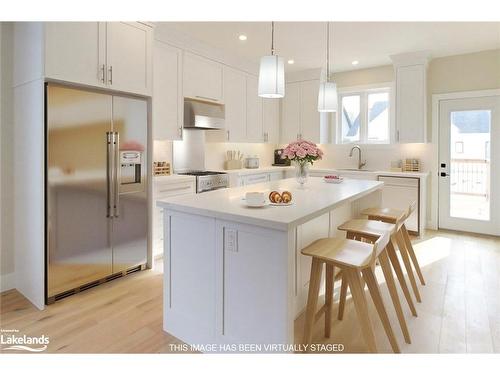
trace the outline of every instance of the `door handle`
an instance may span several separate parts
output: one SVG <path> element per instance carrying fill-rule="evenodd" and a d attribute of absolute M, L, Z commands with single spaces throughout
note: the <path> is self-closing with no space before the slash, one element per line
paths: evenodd
<path fill-rule="evenodd" d="M 119 191 L 121 175 L 120 171 L 121 169 L 121 164 L 119 152 L 119 132 L 114 132 L 113 140 L 114 154 L 114 183 L 113 206 L 113 217 L 118 218 L 119 216 Z"/>
<path fill-rule="evenodd" d="M 112 136 L 112 132 L 106 132 L 107 161 L 106 181 L 107 195 L 107 200 L 106 204 L 107 206 L 106 213 L 106 217 L 110 218 L 112 217 L 111 212 L 111 202 L 113 199 L 113 191 L 112 187 L 113 175 L 113 169 L 114 161 L 113 163 L 114 156 L 113 151 Z"/>
<path fill-rule="evenodd" d="M 101 70 L 100 74 L 101 72 L 101 79 L 100 79 L 102 83 L 105 83 L 105 64 L 102 64 L 100 71 Z"/>
<path fill-rule="evenodd" d="M 109 84 L 112 85 L 113 83 L 113 69 L 111 65 L 109 68 Z"/>

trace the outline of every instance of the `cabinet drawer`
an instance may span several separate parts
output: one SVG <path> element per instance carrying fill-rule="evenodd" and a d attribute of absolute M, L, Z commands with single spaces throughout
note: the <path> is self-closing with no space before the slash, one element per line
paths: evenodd
<path fill-rule="evenodd" d="M 243 177 L 243 181 L 244 185 L 248 185 L 260 183 L 269 181 L 269 175 L 267 174 L 258 174 L 254 175 L 248 175 Z"/>
<path fill-rule="evenodd" d="M 178 183 L 155 185 L 155 198 L 160 199 L 178 195 L 186 194 L 195 193 L 195 187 L 194 183 Z"/>

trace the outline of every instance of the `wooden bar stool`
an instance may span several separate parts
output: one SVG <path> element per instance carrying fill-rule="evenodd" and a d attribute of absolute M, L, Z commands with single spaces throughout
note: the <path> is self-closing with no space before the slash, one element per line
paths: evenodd
<path fill-rule="evenodd" d="M 380 253 L 386 246 L 390 239 L 390 233 L 388 232 L 378 238 L 374 244 L 366 243 L 348 239 L 328 238 L 319 239 L 302 250 L 302 254 L 312 257 L 311 273 L 304 327 L 303 343 L 308 344 L 312 341 L 312 331 L 316 316 L 316 310 L 320 287 L 323 263 L 325 263 L 327 275 L 326 280 L 326 299 L 325 306 L 330 305 L 330 308 L 325 308 L 325 327 L 331 326 L 331 301 L 333 297 L 333 277 L 335 267 L 339 267 L 350 288 L 358 318 L 360 322 L 362 333 L 370 352 L 377 352 L 375 338 L 369 316 L 367 304 L 361 277 L 362 273 L 392 348 L 395 353 L 399 354 L 400 350 L 392 329 L 389 320 L 372 267 Z"/>
<path fill-rule="evenodd" d="M 386 282 L 399 322 L 406 343 L 410 344 L 411 340 L 409 332 L 400 302 L 389 260 L 388 254 L 390 253 L 392 258 L 396 257 L 396 263 L 394 268 L 404 294 L 413 315 L 416 316 L 416 310 L 407 285 L 400 265 L 397 259 L 396 253 L 392 241 L 392 239 L 397 230 L 397 224 L 388 223 L 377 221 L 362 219 L 356 219 L 345 222 L 337 228 L 347 232 L 346 237 L 350 239 L 361 240 L 366 240 L 372 243 L 376 242 L 380 237 L 389 232 L 391 237 L 386 246 L 379 254 L 378 259 L 382 269 Z M 342 280 L 340 301 L 339 304 L 339 320 L 342 320 L 344 310 L 347 290 L 347 284 Z"/>
<path fill-rule="evenodd" d="M 394 224 L 400 222 L 402 223 L 395 236 L 396 241 L 412 287 L 416 298 L 417 302 L 422 302 L 415 278 L 411 262 L 412 262 L 421 284 L 425 286 L 425 281 L 409 236 L 405 223 L 406 219 L 413 213 L 416 208 L 416 202 L 412 202 L 407 211 L 385 208 L 370 208 L 362 211 L 362 215 L 367 215 L 369 220 L 376 220 Z"/>

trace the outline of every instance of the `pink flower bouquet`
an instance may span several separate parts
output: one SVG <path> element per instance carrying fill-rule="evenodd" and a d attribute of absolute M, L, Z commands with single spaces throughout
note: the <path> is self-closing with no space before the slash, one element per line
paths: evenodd
<path fill-rule="evenodd" d="M 306 140 L 298 140 L 287 145 L 284 149 L 281 157 L 284 159 L 287 158 L 299 164 L 304 164 L 309 163 L 312 165 L 314 161 L 322 159 L 323 153 L 317 146 L 316 144 Z"/>

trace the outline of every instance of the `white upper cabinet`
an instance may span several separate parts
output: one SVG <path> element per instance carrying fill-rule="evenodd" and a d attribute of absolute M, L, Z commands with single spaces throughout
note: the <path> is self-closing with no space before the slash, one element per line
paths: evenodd
<path fill-rule="evenodd" d="M 280 143 L 288 143 L 297 139 L 300 137 L 300 82 L 292 83 L 286 84 L 285 92 L 286 92 L 285 96 L 282 102 L 282 119 L 280 139 Z"/>
<path fill-rule="evenodd" d="M 253 76 L 247 75 L 246 96 L 246 137 L 248 142 L 264 142 L 263 121 L 263 115 L 262 98 L 258 96 L 258 78 Z"/>
<path fill-rule="evenodd" d="M 224 69 L 224 91 L 226 100 L 225 103 L 225 119 L 226 139 L 231 142 L 246 142 L 246 121 L 247 117 L 246 112 L 246 75 L 242 72 L 226 67 Z"/>
<path fill-rule="evenodd" d="M 223 102 L 223 69 L 222 65 L 211 60 L 186 52 L 184 55 L 183 83 L 184 97 L 217 102 Z"/>
<path fill-rule="evenodd" d="M 319 85 L 319 79 L 299 82 L 289 83 L 286 86 L 286 94 L 283 100 L 282 115 L 282 121 L 280 143 L 288 143 L 297 139 L 305 139 L 316 143 L 320 143 L 320 115 L 317 108 L 317 104 Z"/>
<path fill-rule="evenodd" d="M 152 28 L 144 24 L 133 22 L 46 22 L 45 27 L 45 77 L 68 82 L 93 86 L 110 88 L 121 91 L 144 95 L 151 95 L 152 89 Z"/>
<path fill-rule="evenodd" d="M 396 82 L 396 140 L 401 143 L 420 143 L 427 142 L 426 129 L 426 104 L 427 99 L 426 84 L 426 77 L 428 57 L 427 53 L 423 52 L 390 56 L 394 63 Z"/>
<path fill-rule="evenodd" d="M 279 109 L 280 99 L 271 99 L 263 98 L 262 101 L 263 119 L 263 123 L 264 141 L 268 143 L 279 143 Z"/>
<path fill-rule="evenodd" d="M 300 134 L 301 138 L 315 143 L 320 143 L 320 114 L 318 111 L 319 80 L 313 80 L 311 81 L 307 81 L 301 82 L 300 89 L 301 87 L 300 100 Z"/>
<path fill-rule="evenodd" d="M 109 22 L 105 24 L 107 28 L 106 37 L 107 84 L 114 89 L 122 91 L 143 94 L 151 93 L 152 89 L 152 29 L 144 24 L 131 22 Z"/>
<path fill-rule="evenodd" d="M 46 22 L 45 27 L 45 75 L 50 78 L 76 83 L 101 86 L 105 86 L 106 55 L 105 46 L 105 37 L 106 27 L 105 23 L 99 22 Z"/>
<path fill-rule="evenodd" d="M 157 140 L 182 140 L 183 114 L 182 75 L 182 50 L 156 40 L 154 46 L 153 99 L 152 103 L 153 117 L 153 138 Z"/>

